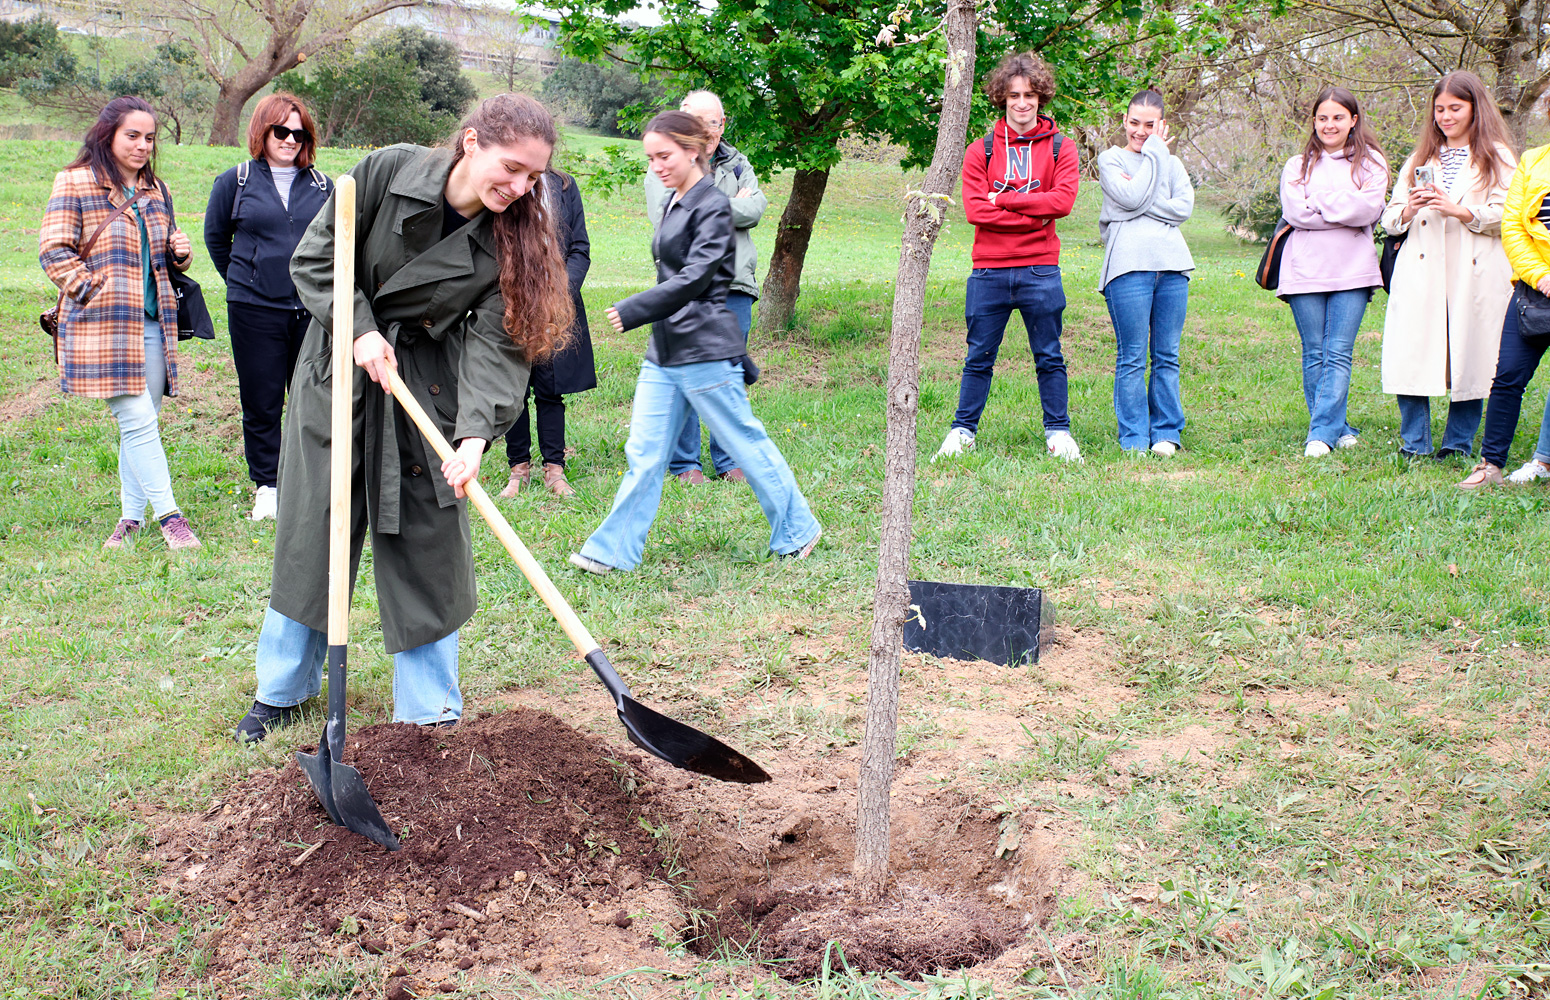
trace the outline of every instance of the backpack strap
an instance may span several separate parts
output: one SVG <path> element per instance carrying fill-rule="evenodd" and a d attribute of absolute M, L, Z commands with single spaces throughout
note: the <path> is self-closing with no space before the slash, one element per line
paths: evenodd
<path fill-rule="evenodd" d="M 237 167 L 237 189 L 234 195 L 230 216 L 231 221 L 236 221 L 240 200 L 249 177 L 252 160 L 241 162 Z"/>
<path fill-rule="evenodd" d="M 328 178 L 323 174 L 314 166 L 310 170 L 314 185 L 318 190 L 326 195 L 328 191 Z"/>
<path fill-rule="evenodd" d="M 1057 161 L 1061 147 L 1063 138 L 1063 134 L 1057 132 L 1053 138 L 1052 162 Z"/>
<path fill-rule="evenodd" d="M 987 171 L 991 163 L 993 151 L 993 131 L 984 137 L 984 151 Z M 1063 141 L 1063 134 L 1057 132 L 1053 138 L 1052 161 L 1057 161 Z"/>

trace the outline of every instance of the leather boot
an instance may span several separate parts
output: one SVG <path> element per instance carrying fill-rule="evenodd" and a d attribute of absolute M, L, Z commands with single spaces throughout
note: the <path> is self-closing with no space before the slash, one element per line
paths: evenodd
<path fill-rule="evenodd" d="M 507 484 L 498 495 L 502 499 L 510 499 L 516 497 L 521 490 L 528 485 L 531 477 L 531 462 L 524 462 L 511 467 Z"/>
<path fill-rule="evenodd" d="M 543 476 L 544 484 L 551 493 L 561 497 L 574 497 L 576 490 L 568 483 L 563 465 L 545 463 L 543 467 Z"/>

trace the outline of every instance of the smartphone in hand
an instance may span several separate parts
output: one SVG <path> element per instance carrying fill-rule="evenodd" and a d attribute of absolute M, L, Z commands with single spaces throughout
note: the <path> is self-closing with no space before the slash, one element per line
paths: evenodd
<path fill-rule="evenodd" d="M 1434 165 L 1428 164 L 1416 167 L 1414 185 L 1416 187 L 1435 185 L 1436 181 L 1436 169 Z"/>

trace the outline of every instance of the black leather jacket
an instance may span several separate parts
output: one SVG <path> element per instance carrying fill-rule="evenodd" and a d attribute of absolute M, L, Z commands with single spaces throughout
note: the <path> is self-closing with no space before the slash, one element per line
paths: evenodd
<path fill-rule="evenodd" d="M 652 243 L 658 276 L 657 286 L 614 304 L 626 330 L 651 322 L 652 330 L 645 359 L 663 367 L 742 358 L 747 351 L 738 321 L 726 307 L 726 297 L 736 273 L 730 202 L 707 175 L 689 189 L 665 214 Z"/>

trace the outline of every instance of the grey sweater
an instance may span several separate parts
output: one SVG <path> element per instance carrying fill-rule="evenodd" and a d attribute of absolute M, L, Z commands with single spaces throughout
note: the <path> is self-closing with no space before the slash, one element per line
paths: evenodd
<path fill-rule="evenodd" d="M 1188 273 L 1195 269 L 1192 255 L 1178 227 L 1192 215 L 1195 192 L 1181 160 L 1171 154 L 1162 139 L 1151 136 L 1139 154 L 1126 147 L 1111 147 L 1100 154 L 1097 160 L 1103 197 L 1099 218 L 1100 236 L 1106 247 L 1099 280 L 1101 290 L 1115 277 L 1135 271 L 1176 271 Z"/>

